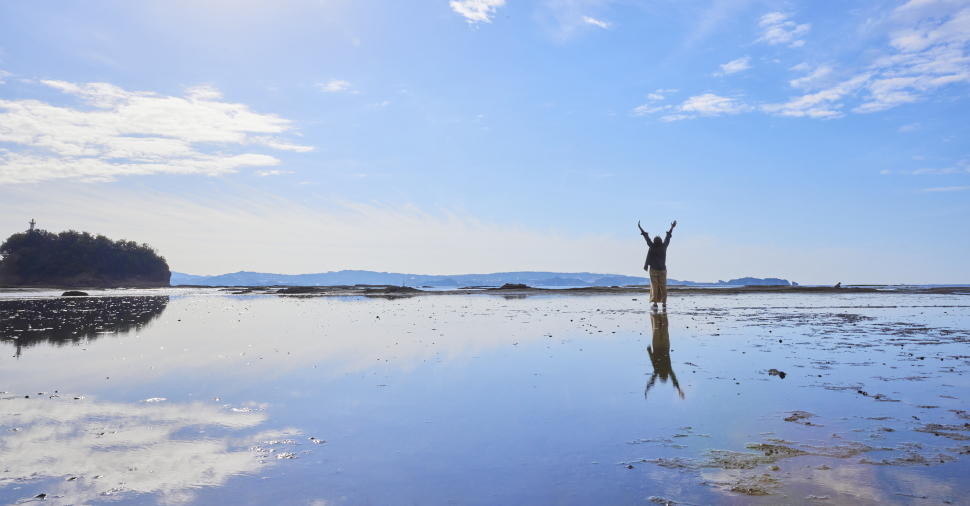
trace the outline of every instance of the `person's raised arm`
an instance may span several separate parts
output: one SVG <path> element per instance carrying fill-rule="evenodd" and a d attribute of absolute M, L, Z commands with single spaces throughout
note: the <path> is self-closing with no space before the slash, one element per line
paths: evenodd
<path fill-rule="evenodd" d="M 649 235 L 642 227 L 639 220 L 638 219 L 638 224 L 637 224 L 641 234 L 648 243 L 650 242 Z"/>
<path fill-rule="evenodd" d="M 666 238 L 665 236 L 664 244 L 665 246 L 669 245 L 672 234 L 673 229 L 675 228 L 677 223 L 675 219 L 666 233 Z"/>

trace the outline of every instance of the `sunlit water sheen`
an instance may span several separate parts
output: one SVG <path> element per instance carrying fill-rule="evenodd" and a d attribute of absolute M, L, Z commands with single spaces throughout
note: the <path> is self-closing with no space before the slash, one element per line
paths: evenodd
<path fill-rule="evenodd" d="M 404 504 L 589 504 L 664 503 L 967 504 L 970 493 L 970 405 L 970 297 L 953 295 L 871 294 L 843 295 L 694 295 L 673 297 L 667 319 L 649 315 L 645 296 L 426 296 L 394 300 L 219 295 L 214 290 L 139 292 L 141 296 L 30 300 L 22 294 L 0 301 L 0 503 L 13 503 L 44 494 L 47 503 Z"/>

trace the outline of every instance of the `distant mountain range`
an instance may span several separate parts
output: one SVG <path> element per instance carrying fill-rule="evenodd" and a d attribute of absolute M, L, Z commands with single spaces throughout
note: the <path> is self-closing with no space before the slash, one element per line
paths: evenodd
<path fill-rule="evenodd" d="M 439 275 L 423 275 L 355 270 L 344 270 L 331 272 L 291 275 L 243 271 L 219 275 L 203 276 L 172 272 L 170 285 L 231 286 L 325 286 L 367 284 L 424 287 L 457 288 L 471 286 L 500 286 L 506 283 L 520 283 L 536 287 L 619 286 L 649 284 L 649 278 L 611 274 L 543 272 L 530 271 L 483 274 Z M 708 282 L 698 282 L 669 279 L 667 284 L 693 286 L 798 285 L 785 279 L 744 277 L 726 281 Z"/>

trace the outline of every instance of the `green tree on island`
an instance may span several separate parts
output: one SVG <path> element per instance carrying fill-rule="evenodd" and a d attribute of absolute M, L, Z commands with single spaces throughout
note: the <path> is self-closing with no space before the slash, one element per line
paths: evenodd
<path fill-rule="evenodd" d="M 127 286 L 152 287 L 169 285 L 170 272 L 167 262 L 150 245 L 124 240 L 113 241 L 102 235 L 95 235 L 85 232 L 69 231 L 54 233 L 34 228 L 32 223 L 31 230 L 11 235 L 0 247 L 0 285 L 11 286 L 84 286 L 110 287 Z"/>

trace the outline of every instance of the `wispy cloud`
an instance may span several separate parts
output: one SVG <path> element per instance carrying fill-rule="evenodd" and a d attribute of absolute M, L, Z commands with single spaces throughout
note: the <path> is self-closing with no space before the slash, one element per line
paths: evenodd
<path fill-rule="evenodd" d="M 752 110 L 751 106 L 735 98 L 721 96 L 711 93 L 707 93 L 690 97 L 679 104 L 664 104 L 660 103 L 664 98 L 663 94 L 654 92 L 648 96 L 648 102 L 633 109 L 632 114 L 639 116 L 654 114 L 664 114 L 659 118 L 665 122 L 679 121 L 699 117 L 708 117 L 738 114 Z"/>
<path fill-rule="evenodd" d="M 183 97 L 161 95 L 151 92 L 129 91 L 109 83 L 77 84 L 63 81 L 45 80 L 42 84 L 78 99 L 80 107 L 61 106 L 33 99 L 0 100 L 0 142 L 14 144 L 14 149 L 0 148 L 0 184 L 35 182 L 56 179 L 78 179 L 88 181 L 109 181 L 121 176 L 157 174 L 193 174 L 216 175 L 234 172 L 242 167 L 278 165 L 281 161 L 271 155 L 233 150 L 241 146 L 258 145 L 277 150 L 308 151 L 312 147 L 293 144 L 276 137 L 292 129 L 290 121 L 275 115 L 254 112 L 247 105 L 224 101 L 220 92 L 212 86 L 199 86 L 188 89 Z"/>
<path fill-rule="evenodd" d="M 970 174 L 970 161 L 962 160 L 951 166 L 945 167 L 926 167 L 910 170 L 882 170 L 880 173 L 884 175 L 893 174 L 920 176 L 936 176 L 962 174 Z"/>
<path fill-rule="evenodd" d="M 761 109 L 768 113 L 791 117 L 830 118 L 843 116 L 841 100 L 848 95 L 861 89 L 870 78 L 870 74 L 861 74 L 819 91 L 796 97 L 784 103 L 762 105 Z"/>
<path fill-rule="evenodd" d="M 21 185 L 0 189 L 0 230 L 21 230 L 24 202 L 46 202 L 34 217 L 49 230 L 76 229 L 96 230 L 111 237 L 149 238 L 177 271 L 199 273 L 222 273 L 241 269 L 296 273 L 348 268 L 440 274 L 475 271 L 538 270 L 544 269 L 569 271 L 592 270 L 614 272 L 617 266 L 636 265 L 640 250 L 621 247 L 628 240 L 598 233 L 567 236 L 551 230 L 488 221 L 442 208 L 429 210 L 412 204 L 379 204 L 326 200 L 306 201 L 269 193 L 261 187 L 234 186 L 233 190 L 205 188 L 173 195 L 112 185 L 76 185 L 52 183 L 44 187 Z M 517 248 L 502 255 L 493 254 L 495 244 L 517 244 Z M 388 244 L 394 244 L 396 254 L 390 257 L 381 251 Z M 284 264 L 280 264 L 280 250 L 293 251 Z M 550 260 L 549 249 L 569 252 Z M 201 222 L 209 224 L 202 228 L 190 226 Z"/>
<path fill-rule="evenodd" d="M 810 31 L 811 25 L 807 23 L 800 24 L 790 19 L 791 15 L 780 12 L 772 12 L 762 16 L 759 21 L 759 25 L 762 29 L 762 35 L 758 40 L 771 45 L 776 45 L 785 44 L 791 47 L 800 47 L 804 45 L 805 41 L 802 37 Z"/>
<path fill-rule="evenodd" d="M 792 71 L 807 72 L 799 77 L 789 80 L 789 85 L 794 88 L 801 89 L 814 89 L 818 88 L 829 79 L 833 71 L 832 67 L 827 65 L 820 65 L 814 68 L 804 62 L 791 68 Z"/>
<path fill-rule="evenodd" d="M 695 114 L 707 116 L 714 116 L 728 114 L 735 114 L 748 111 L 750 107 L 733 98 L 725 97 L 710 93 L 689 97 L 679 107 L 679 111 L 690 114 Z"/>
<path fill-rule="evenodd" d="M 668 94 L 678 91 L 674 89 L 658 89 L 646 95 L 647 102 L 636 107 L 631 111 L 634 116 L 642 116 L 668 110 L 671 106 L 667 104 L 661 104 L 660 102 L 664 100 Z"/>
<path fill-rule="evenodd" d="M 583 21 L 584 23 L 598 27 L 602 29 L 609 29 L 612 25 L 608 22 L 604 21 L 588 16 L 583 16 Z"/>
<path fill-rule="evenodd" d="M 320 83 L 317 86 L 320 90 L 329 93 L 336 93 L 350 91 L 352 87 L 351 83 L 345 80 L 336 79 L 332 79 L 326 82 Z"/>
<path fill-rule="evenodd" d="M 690 48 L 705 40 L 720 29 L 726 23 L 736 18 L 753 0 L 712 0 L 708 2 L 699 3 L 704 6 L 692 16 L 696 21 L 693 27 L 686 35 L 684 42 L 684 48 Z M 679 4 L 692 5 L 681 1 Z"/>
<path fill-rule="evenodd" d="M 254 143 L 263 145 L 270 148 L 285 151 L 289 151 L 303 153 L 314 151 L 315 147 L 311 146 L 301 145 L 292 143 L 280 138 L 268 136 L 259 136 L 251 138 Z"/>
<path fill-rule="evenodd" d="M 970 162 L 963 160 L 952 166 L 946 167 L 927 167 L 916 169 L 908 173 L 915 175 L 941 175 L 964 174 L 970 174 Z"/>
<path fill-rule="evenodd" d="M 452 10 L 465 18 L 468 23 L 490 23 L 498 8 L 505 5 L 505 0 L 452 0 L 448 3 Z"/>
<path fill-rule="evenodd" d="M 965 2 L 938 0 L 912 0 L 893 11 L 893 19 L 900 27 L 891 34 L 889 43 L 896 53 L 877 59 L 872 66 L 879 73 L 868 86 L 866 101 L 853 110 L 863 113 L 881 111 L 900 105 L 918 101 L 930 93 L 944 86 L 957 83 L 970 83 L 970 56 L 966 51 L 970 38 L 970 6 Z"/>
<path fill-rule="evenodd" d="M 851 113 L 860 114 L 873 113 L 928 99 L 946 87 L 970 83 L 970 3 L 964 0 L 911 0 L 889 12 L 880 27 L 885 33 L 886 46 L 867 49 L 863 54 L 863 60 L 846 58 L 841 62 L 830 61 L 823 64 L 801 63 L 790 68 L 798 76 L 788 79 L 788 85 L 802 93 L 781 102 L 750 101 L 751 106 L 765 113 L 781 116 L 826 119 L 842 117 Z M 788 13 L 773 12 L 760 16 L 759 25 L 763 33 L 758 40 L 771 45 L 802 46 L 811 26 L 807 23 L 797 23 Z M 715 76 L 721 76 L 749 69 L 751 61 L 741 58 L 721 65 Z M 677 106 L 665 105 L 652 101 L 634 108 L 634 115 L 641 115 L 673 110 Z M 668 119 L 686 119 L 693 116 L 675 112 Z M 900 127 L 900 132 L 912 131 L 915 126 Z"/>
<path fill-rule="evenodd" d="M 745 56 L 720 65 L 720 71 L 714 74 L 716 75 L 729 75 L 745 71 L 751 68 L 750 62 L 751 58 L 749 56 Z"/>
<path fill-rule="evenodd" d="M 941 187 L 925 188 L 920 191 L 927 192 L 954 192 L 965 191 L 970 190 L 970 185 L 966 185 L 964 186 L 949 186 Z"/>
<path fill-rule="evenodd" d="M 276 176 L 292 174 L 294 173 L 293 171 L 276 169 L 268 169 L 264 170 L 260 170 L 256 171 L 256 175 L 263 177 Z"/>

